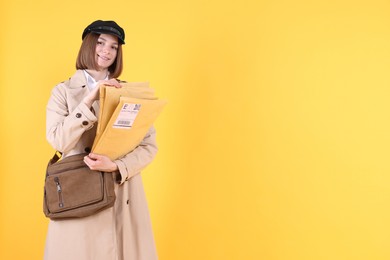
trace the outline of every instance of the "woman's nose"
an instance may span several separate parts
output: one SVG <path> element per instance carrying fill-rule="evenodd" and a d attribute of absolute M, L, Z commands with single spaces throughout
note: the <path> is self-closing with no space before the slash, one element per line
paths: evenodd
<path fill-rule="evenodd" d="M 105 53 L 109 53 L 110 51 L 109 47 L 105 46 L 103 48 L 103 52 Z"/>

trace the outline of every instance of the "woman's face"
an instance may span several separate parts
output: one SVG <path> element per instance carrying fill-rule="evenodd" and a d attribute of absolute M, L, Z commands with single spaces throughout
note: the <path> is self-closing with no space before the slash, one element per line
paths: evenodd
<path fill-rule="evenodd" d="M 118 41 L 117 37 L 109 34 L 100 34 L 100 35 L 97 41 L 96 48 L 96 56 L 95 58 L 97 63 L 100 70 L 107 70 L 114 62 L 117 55 L 118 45 Z"/>

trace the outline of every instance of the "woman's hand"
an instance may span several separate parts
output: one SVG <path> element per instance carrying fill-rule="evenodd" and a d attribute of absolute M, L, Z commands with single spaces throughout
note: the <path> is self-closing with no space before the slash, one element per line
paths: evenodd
<path fill-rule="evenodd" d="M 106 172 L 113 172 L 118 170 L 118 167 L 111 159 L 104 155 L 94 154 L 95 153 L 90 153 L 90 154 L 84 157 L 84 161 L 91 170 L 94 170 Z"/>
<path fill-rule="evenodd" d="M 89 108 L 92 106 L 93 102 L 99 99 L 99 96 L 100 86 L 103 85 L 119 88 L 121 88 L 121 86 L 119 82 L 115 79 L 110 79 L 108 80 L 100 80 L 97 85 L 83 100 L 83 101 Z"/>

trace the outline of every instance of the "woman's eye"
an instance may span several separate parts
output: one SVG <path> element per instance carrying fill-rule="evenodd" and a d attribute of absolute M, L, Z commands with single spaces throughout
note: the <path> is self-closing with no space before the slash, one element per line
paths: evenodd
<path fill-rule="evenodd" d="M 104 43 L 100 41 L 97 42 L 98 45 L 102 45 Z"/>
<path fill-rule="evenodd" d="M 119 47 L 113 46 L 112 45 L 112 49 L 117 50 L 118 48 Z"/>

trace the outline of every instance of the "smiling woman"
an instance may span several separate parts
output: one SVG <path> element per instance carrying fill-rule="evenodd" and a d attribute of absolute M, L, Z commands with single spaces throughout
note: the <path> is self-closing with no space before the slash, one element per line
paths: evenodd
<path fill-rule="evenodd" d="M 121 73 L 123 68 L 122 65 L 123 63 L 122 44 L 124 44 L 124 33 L 123 29 L 119 28 L 115 31 L 108 29 L 105 31 L 101 28 L 108 28 L 109 26 L 102 27 L 102 23 L 100 21 L 96 21 L 84 30 L 82 37 L 83 41 L 76 62 L 76 68 L 82 70 L 89 70 L 90 73 L 92 70 L 99 71 L 105 71 L 110 73 L 111 78 L 117 78 Z M 107 78 L 107 74 L 100 74 L 101 79 Z M 102 65 L 98 63 L 102 61 Z M 107 24 L 111 25 L 110 21 Z M 96 57 L 93 59 L 90 57 Z M 115 26 L 116 23 L 112 25 Z"/>
<path fill-rule="evenodd" d="M 148 209 L 140 173 L 153 159 L 157 151 L 154 127 L 150 128 L 143 140 L 133 151 L 118 159 L 113 161 L 103 154 L 90 153 L 96 133 L 99 92 L 100 85 L 121 88 L 120 81 L 116 79 L 122 73 L 122 47 L 125 35 L 123 29 L 113 21 L 104 21 L 98 20 L 89 25 L 84 31 L 82 37 L 83 41 L 77 59 L 76 65 L 77 71 L 70 79 L 57 85 L 53 90 L 47 106 L 46 130 L 49 143 L 65 157 L 76 154 L 87 153 L 83 160 L 90 169 L 100 171 L 112 173 L 117 182 L 115 186 L 116 200 L 114 206 L 88 217 L 56 221 L 50 220 L 45 249 L 45 260 L 82 260 L 89 259 L 100 260 L 114 259 L 118 260 L 133 259 L 145 259 L 152 260 L 157 258 Z"/>
<path fill-rule="evenodd" d="M 104 70 L 104 68 L 107 68 L 111 66 L 114 62 L 117 54 L 118 46 L 118 41 L 116 37 L 109 34 L 101 34 L 98 39 L 96 47 L 96 63 L 98 66 L 98 70 Z"/>

